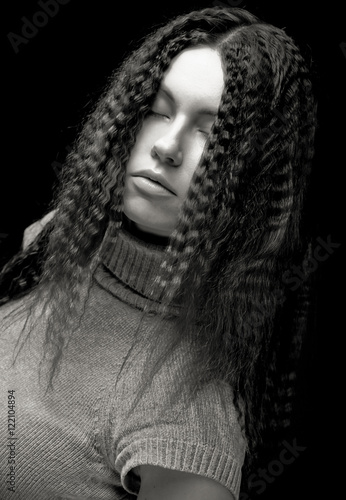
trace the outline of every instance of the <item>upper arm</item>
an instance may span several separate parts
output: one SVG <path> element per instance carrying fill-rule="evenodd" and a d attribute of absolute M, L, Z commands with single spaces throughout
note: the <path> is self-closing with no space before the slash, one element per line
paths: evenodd
<path fill-rule="evenodd" d="M 211 500 L 234 500 L 234 497 L 226 487 L 214 480 L 206 477 L 195 474 L 173 470 L 151 465 L 141 465 L 137 470 L 141 479 L 141 483 L 138 500 Z"/>

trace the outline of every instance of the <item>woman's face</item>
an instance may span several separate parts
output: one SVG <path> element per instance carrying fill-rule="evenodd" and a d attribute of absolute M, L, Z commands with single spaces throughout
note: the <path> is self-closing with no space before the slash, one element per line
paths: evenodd
<path fill-rule="evenodd" d="M 127 165 L 124 198 L 124 214 L 142 231 L 161 236 L 170 236 L 176 225 L 179 211 L 186 196 L 191 179 L 200 159 L 209 133 L 215 119 L 224 86 L 224 78 L 220 56 L 215 50 L 204 46 L 183 51 L 173 60 L 161 83 L 160 89 L 137 137 Z"/>

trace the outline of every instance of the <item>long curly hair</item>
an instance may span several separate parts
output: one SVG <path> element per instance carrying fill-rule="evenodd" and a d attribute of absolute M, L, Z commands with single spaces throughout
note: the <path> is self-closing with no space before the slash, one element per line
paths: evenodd
<path fill-rule="evenodd" d="M 52 205 L 57 213 L 31 245 L 13 257 L 0 273 L 2 304 L 27 293 L 26 308 L 44 297 L 49 313 L 44 357 L 51 355 L 50 387 L 58 370 L 64 348 L 86 301 L 93 273 L 99 263 L 103 247 L 110 233 L 118 231 L 124 225 L 122 208 L 126 165 L 137 135 L 159 88 L 160 83 L 173 58 L 183 50 L 195 46 L 208 46 L 217 49 L 222 59 L 225 83 L 219 110 L 166 251 L 166 258 L 156 282 L 162 291 L 162 315 L 171 302 L 178 300 L 182 306 L 176 329 L 175 345 L 185 338 L 187 332 L 193 336 L 197 352 L 194 368 L 188 371 L 193 387 L 214 379 L 228 382 L 234 390 L 234 402 L 240 413 L 245 415 L 244 426 L 251 456 L 255 456 L 256 447 L 269 427 L 279 432 L 289 424 L 292 399 L 292 389 L 306 324 L 308 305 L 306 280 L 294 294 L 283 280 L 284 272 L 295 263 L 303 263 L 308 256 L 308 238 L 303 216 L 310 169 L 314 151 L 313 143 L 316 124 L 316 108 L 309 67 L 296 44 L 283 30 L 262 21 L 242 8 L 211 7 L 181 15 L 153 32 L 126 59 L 110 78 L 105 91 L 87 118 L 66 162 L 58 192 Z"/>

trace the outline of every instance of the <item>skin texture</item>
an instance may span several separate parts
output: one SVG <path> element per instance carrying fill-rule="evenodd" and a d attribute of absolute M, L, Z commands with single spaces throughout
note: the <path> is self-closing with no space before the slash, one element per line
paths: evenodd
<path fill-rule="evenodd" d="M 223 72 L 220 57 L 217 51 L 207 47 L 201 47 L 185 50 L 176 57 L 162 80 L 161 87 L 153 104 L 151 112 L 146 118 L 138 135 L 127 166 L 124 199 L 124 214 L 134 222 L 139 230 L 160 236 L 169 236 L 175 228 L 179 210 L 186 196 L 191 179 L 201 157 L 209 133 L 215 119 L 224 86 Z M 172 192 L 147 189 L 148 184 L 141 174 L 144 170 L 160 176 L 170 187 Z"/>
<path fill-rule="evenodd" d="M 138 500 L 234 500 L 234 496 L 222 485 L 211 479 L 193 474 L 165 469 L 161 467 L 147 465 L 143 465 L 138 468 L 141 479 L 141 488 L 138 496 Z"/>

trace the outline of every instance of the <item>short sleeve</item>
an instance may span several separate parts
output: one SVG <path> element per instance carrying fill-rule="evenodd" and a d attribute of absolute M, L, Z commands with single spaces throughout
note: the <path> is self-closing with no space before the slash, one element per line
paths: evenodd
<path fill-rule="evenodd" d="M 228 385 L 221 383 L 210 383 L 200 390 L 194 398 L 187 398 L 183 388 L 172 406 L 169 396 L 172 374 L 166 367 L 155 378 L 150 389 L 141 400 L 133 412 L 127 413 L 125 408 L 131 399 L 133 393 L 132 380 L 126 380 L 120 392 L 118 387 L 116 400 L 112 406 L 110 416 L 114 425 L 108 442 L 112 445 L 111 460 L 125 490 L 132 494 L 138 494 L 140 482 L 133 472 L 134 468 L 140 465 L 148 464 L 199 475 L 215 480 L 225 486 L 238 500 L 241 480 L 241 471 L 244 460 L 246 445 L 238 415 L 233 403 L 233 392 Z M 176 359 L 173 367 L 178 365 Z M 141 370 L 138 366 L 138 377 Z"/>

